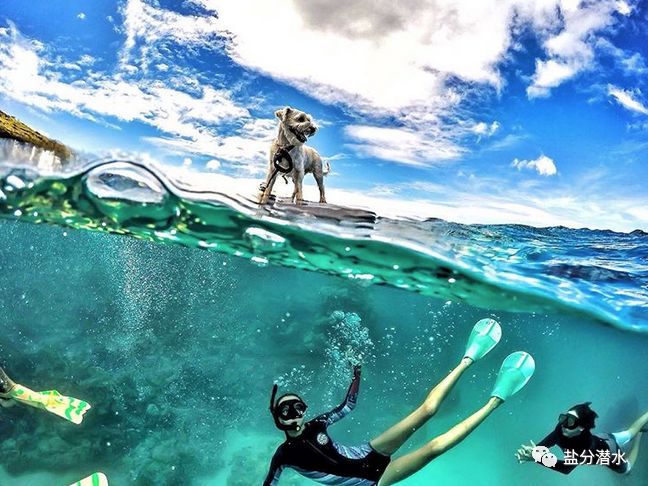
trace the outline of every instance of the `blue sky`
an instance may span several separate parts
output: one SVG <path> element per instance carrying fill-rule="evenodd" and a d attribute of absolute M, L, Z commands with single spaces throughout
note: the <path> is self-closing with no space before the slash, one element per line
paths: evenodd
<path fill-rule="evenodd" d="M 330 160 L 333 170 L 327 181 L 328 202 L 369 206 L 382 212 L 444 218 L 460 222 L 509 223 L 648 230 L 648 16 L 647 2 L 624 0 L 489 0 L 475 1 L 296 0 L 256 1 L 54 0 L 3 0 L 0 10 L 0 108 L 76 149 L 101 155 L 128 152 L 174 167 L 183 177 L 227 182 L 233 191 L 250 192 L 264 176 L 268 146 L 276 131 L 275 109 L 288 105 L 310 112 L 322 128 L 309 142 Z"/>

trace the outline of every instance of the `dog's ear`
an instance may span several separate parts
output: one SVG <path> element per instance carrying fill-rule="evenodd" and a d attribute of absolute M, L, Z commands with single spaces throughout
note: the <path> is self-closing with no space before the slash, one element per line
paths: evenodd
<path fill-rule="evenodd" d="M 285 108 L 276 111 L 275 114 L 276 117 L 283 121 L 288 114 L 290 113 L 291 109 L 291 107 L 287 106 Z"/>

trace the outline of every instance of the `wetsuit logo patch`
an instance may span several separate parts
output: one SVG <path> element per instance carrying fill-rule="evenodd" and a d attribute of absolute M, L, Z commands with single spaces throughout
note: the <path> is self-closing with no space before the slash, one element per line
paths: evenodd
<path fill-rule="evenodd" d="M 317 436 L 317 442 L 321 445 L 326 445 L 329 441 L 329 439 L 327 435 L 323 433 L 319 433 Z"/>

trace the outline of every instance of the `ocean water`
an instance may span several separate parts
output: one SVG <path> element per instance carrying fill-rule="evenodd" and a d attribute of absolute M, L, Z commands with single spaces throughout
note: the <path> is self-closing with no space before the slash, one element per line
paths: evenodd
<path fill-rule="evenodd" d="M 479 319 L 492 316 L 502 324 L 504 337 L 495 350 L 466 373 L 432 420 L 416 434 L 402 452 L 413 450 L 471 413 L 487 400 L 502 359 L 512 351 L 525 350 L 533 354 L 538 368 L 529 385 L 500 408 L 466 440 L 402 484 L 407 485 L 648 485 L 648 438 L 631 475 L 621 477 L 601 467 L 580 467 L 568 477 L 533 464 L 519 465 L 513 456 L 519 444 L 541 439 L 553 428 L 558 414 L 577 402 L 590 401 L 599 414 L 598 432 L 622 430 L 648 408 L 648 235 L 639 231 L 629 234 L 561 228 L 540 229 L 517 226 L 465 226 L 436 220 L 422 221 L 387 219 L 368 211 L 315 205 L 298 208 L 280 201 L 262 210 L 243 198 L 177 180 L 155 167 L 131 161 L 92 161 L 68 167 L 44 162 L 32 154 L 27 158 L 6 157 L 0 164 L 0 276 L 0 363 L 20 382 L 36 389 L 53 389 L 88 400 L 93 406 L 80 427 L 24 406 L 0 411 L 0 485 L 65 485 L 101 469 L 113 485 L 258 485 L 263 481 L 271 455 L 282 439 L 267 410 L 271 385 L 302 394 L 314 414 L 334 406 L 343 398 L 350 378 L 349 361 L 363 361 L 363 379 L 357 409 L 330 430 L 334 438 L 346 445 L 368 441 L 414 408 L 461 357 L 470 328 Z M 280 481 L 287 486 L 314 484 L 286 472 Z"/>

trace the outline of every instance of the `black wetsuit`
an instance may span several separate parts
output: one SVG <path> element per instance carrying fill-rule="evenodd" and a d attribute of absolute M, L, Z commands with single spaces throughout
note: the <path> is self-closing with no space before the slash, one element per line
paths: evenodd
<path fill-rule="evenodd" d="M 564 460 L 558 460 L 555 466 L 549 468 L 568 475 L 582 462 L 581 454 L 586 453 L 599 454 L 604 451 L 609 451 L 610 455 L 619 453 L 620 449 L 613 435 L 609 434 L 596 435 L 587 429 L 575 437 L 567 437 L 562 434 L 561 427 L 559 424 L 554 430 L 537 445 L 548 447 L 557 446 L 563 451 L 574 452 L 578 464 L 566 464 Z M 613 463 L 610 459 L 610 463 L 603 465 L 616 472 L 622 474 L 626 472 L 629 466 L 627 462 Z"/>
<path fill-rule="evenodd" d="M 282 469 L 289 467 L 310 479 L 330 485 L 359 486 L 375 486 L 390 462 L 390 458 L 373 450 L 369 444 L 353 447 L 342 446 L 333 441 L 327 432 L 327 428 L 344 417 L 355 407 L 359 389 L 360 375 L 358 374 L 352 381 L 344 401 L 336 408 L 304 424 L 302 433 L 297 437 L 287 437 L 286 441 L 279 446 L 272 459 L 269 472 L 262 486 L 277 486 Z"/>

